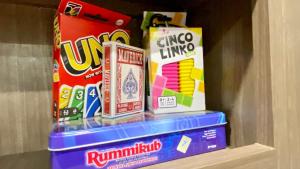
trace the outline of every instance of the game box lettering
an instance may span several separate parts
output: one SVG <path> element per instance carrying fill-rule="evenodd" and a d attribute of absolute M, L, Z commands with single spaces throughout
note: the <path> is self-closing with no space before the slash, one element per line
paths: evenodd
<path fill-rule="evenodd" d="M 144 112 L 144 108 L 145 72 L 145 53 L 143 49 L 120 43 L 116 42 L 103 42 L 104 51 L 103 74 L 104 74 L 103 87 L 104 90 L 103 97 L 104 102 L 102 112 L 102 117 L 114 118 L 115 117 L 127 115 L 139 112 Z"/>
<path fill-rule="evenodd" d="M 125 116 L 114 119 L 109 119 L 95 118 L 78 121 L 68 121 L 63 124 L 56 125 L 49 137 L 49 149 L 51 152 L 51 163 L 53 169 L 92 169 L 103 168 L 116 169 L 124 168 L 128 169 L 141 167 L 155 164 L 186 157 L 222 149 L 226 147 L 225 127 L 226 122 L 224 113 L 220 112 L 211 112 L 205 111 L 203 112 L 189 112 L 164 115 L 156 115 L 149 113 L 140 113 L 128 116 Z"/>
<path fill-rule="evenodd" d="M 148 55 L 149 79 L 148 83 L 149 89 L 147 100 L 148 108 L 153 112 L 157 114 L 164 113 L 199 111 L 206 109 L 205 100 L 204 66 L 203 61 L 202 28 L 188 28 L 160 27 L 150 27 L 149 32 L 150 49 Z"/>
<path fill-rule="evenodd" d="M 102 104 L 101 100 L 103 49 L 103 42 L 112 41 L 117 41 L 125 44 L 129 44 L 129 33 L 125 28 L 131 19 L 128 16 L 93 5 L 77 0 L 62 0 L 58 8 L 54 21 L 54 36 L 53 59 L 53 116 L 56 121 L 73 120 L 81 118 L 87 118 L 101 115 Z"/>

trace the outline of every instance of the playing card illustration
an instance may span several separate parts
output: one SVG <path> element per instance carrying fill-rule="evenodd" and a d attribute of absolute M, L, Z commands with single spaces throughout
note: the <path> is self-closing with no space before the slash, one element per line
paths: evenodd
<path fill-rule="evenodd" d="M 131 68 L 123 83 L 123 85 L 122 90 L 124 94 L 128 95 L 127 98 L 128 99 L 132 99 L 134 98 L 133 94 L 136 94 L 138 90 L 138 84 L 136 79 L 133 73 Z"/>
<path fill-rule="evenodd" d="M 98 90 L 96 85 L 87 85 L 85 89 L 85 98 L 84 96 L 85 102 L 84 108 L 83 110 L 84 118 L 93 117 L 99 112 L 101 106 L 101 102 L 99 96 Z"/>
<path fill-rule="evenodd" d="M 108 52 L 105 52 L 105 58 L 109 58 L 109 65 L 105 64 L 103 72 L 108 76 L 104 76 L 104 83 L 103 102 L 104 107 L 102 115 L 111 117 L 122 116 L 122 115 L 140 112 L 144 110 L 144 84 L 143 86 L 144 80 L 144 50 L 142 49 L 114 42 L 111 42 L 104 44 L 105 50 L 110 49 Z M 110 65 L 116 65 L 111 67 Z"/>

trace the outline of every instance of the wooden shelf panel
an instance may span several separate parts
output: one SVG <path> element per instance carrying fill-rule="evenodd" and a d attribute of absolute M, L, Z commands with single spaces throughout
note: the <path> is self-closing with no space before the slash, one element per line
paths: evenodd
<path fill-rule="evenodd" d="M 203 26 L 204 38 L 206 101 L 208 109 L 224 111 L 228 119 L 227 132 L 227 143 L 233 147 L 238 147 L 252 144 L 257 142 L 265 145 L 274 146 L 272 104 L 271 81 L 268 27 L 267 1 L 245 0 L 192 0 L 187 3 L 183 3 L 178 0 L 167 0 L 163 2 L 156 0 L 152 1 L 140 0 L 86 0 L 101 6 L 135 16 L 131 25 L 130 30 L 134 32 L 131 36 L 132 45 L 137 46 L 141 45 L 142 32 L 139 27 L 143 10 L 172 11 L 178 11 L 174 9 L 188 9 L 188 26 Z M 11 0 L 4 0 L 0 5 L 0 25 L 6 25 L 0 28 L 1 41 L 0 58 L 0 66 L 3 70 L 0 79 L 0 97 L 3 123 L 0 124 L 0 155 L 6 155 L 41 150 L 48 146 L 47 138 L 51 125 L 51 115 L 49 106 L 51 102 L 51 73 L 52 43 L 52 26 L 55 9 L 41 8 L 39 6 L 57 5 L 59 0 Z M 175 2 L 169 6 L 170 1 Z"/>
<path fill-rule="evenodd" d="M 275 169 L 275 164 L 270 160 L 274 160 L 275 151 L 273 148 L 258 144 L 254 144 L 252 145 L 246 146 L 238 148 L 230 149 L 229 148 L 224 150 L 199 155 L 181 159 L 159 164 L 146 167 L 144 169 L 164 169 L 169 168 L 192 169 L 232 169 L 257 169 L 257 166 L 264 166 L 260 168 L 267 169 Z M 15 155 L 4 156 L 0 157 L 0 163 L 1 169 L 50 169 L 50 156 L 48 151 L 40 151 L 38 152 L 26 153 Z M 268 165 L 271 164 L 271 166 Z"/>
<path fill-rule="evenodd" d="M 255 144 L 251 145 L 238 148 L 230 149 L 230 148 L 223 150 L 209 153 L 190 157 L 164 163 L 150 166 L 144 169 L 163 169 L 170 168 L 191 169 L 249 169 L 256 169 L 261 167 L 256 166 L 263 166 L 261 168 L 268 169 L 274 169 L 276 164 L 271 162 L 275 157 L 275 152 L 274 148 L 273 148 L 259 144 Z M 271 166 L 267 165 L 271 164 Z"/>

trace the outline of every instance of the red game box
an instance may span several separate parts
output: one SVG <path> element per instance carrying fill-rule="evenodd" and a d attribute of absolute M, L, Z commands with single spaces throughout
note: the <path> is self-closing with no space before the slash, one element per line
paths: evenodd
<path fill-rule="evenodd" d="M 102 43 L 108 41 L 117 41 L 125 44 L 129 44 L 129 38 L 128 31 L 124 29 L 130 21 L 131 17 L 77 0 L 62 0 L 59 6 L 54 22 L 54 37 L 53 60 L 53 115 L 55 120 L 60 121 L 91 117 L 101 115 L 101 98 L 102 76 L 102 62 L 103 48 Z"/>

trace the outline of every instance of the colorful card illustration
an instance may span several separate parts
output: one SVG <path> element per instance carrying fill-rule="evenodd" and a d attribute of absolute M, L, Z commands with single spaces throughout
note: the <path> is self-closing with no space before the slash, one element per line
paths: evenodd
<path fill-rule="evenodd" d="M 67 107 L 69 102 L 72 90 L 72 87 L 69 86 L 64 84 L 64 86 L 63 84 L 60 88 L 59 97 L 59 109 L 62 109 Z"/>
<path fill-rule="evenodd" d="M 204 67 L 203 61 L 202 28 L 189 28 L 155 27 L 151 27 L 149 32 L 150 36 L 150 47 L 148 60 L 149 74 L 151 75 L 151 79 L 148 84 L 150 89 L 148 96 L 148 105 L 150 110 L 155 113 L 172 113 L 177 112 L 198 111 L 206 109 L 205 102 L 203 67 Z"/>
<path fill-rule="evenodd" d="M 84 98 L 84 94 L 85 90 L 84 87 L 80 86 L 74 86 L 74 88 L 73 88 L 71 97 L 68 107 L 76 108 L 77 109 L 77 113 L 76 117 L 78 118 L 82 118 L 83 114 Z"/>
<path fill-rule="evenodd" d="M 99 113 L 101 105 L 101 103 L 97 87 L 97 85 L 87 85 L 85 89 L 84 103 L 83 116 L 85 118 L 94 117 L 96 113 L 97 114 Z"/>
<path fill-rule="evenodd" d="M 192 139 L 191 138 L 184 135 L 183 135 L 177 147 L 177 151 L 179 151 L 185 154 L 187 151 L 191 142 L 192 142 Z"/>
<path fill-rule="evenodd" d="M 100 100 L 100 110 L 97 112 L 95 112 L 94 116 L 101 116 L 102 114 L 102 110 L 103 104 L 102 106 L 103 100 L 103 92 L 102 94 L 103 88 L 102 90 L 103 85 L 102 81 L 100 81 L 95 85 L 98 87 L 96 87 L 98 94 L 98 96 Z"/>
<path fill-rule="evenodd" d="M 144 50 L 142 49 L 114 42 L 103 43 L 104 47 L 104 61 L 105 59 L 104 68 L 104 99 L 103 117 L 113 117 L 125 115 L 138 112 L 144 111 L 144 88 L 145 71 Z"/>
<path fill-rule="evenodd" d="M 92 97 L 86 93 L 87 89 L 92 91 L 91 87 L 85 88 L 89 85 L 94 85 L 100 87 L 99 82 L 102 82 L 103 42 L 108 41 L 118 41 L 127 44 L 130 42 L 129 30 L 125 29 L 130 22 L 131 18 L 118 12 L 113 11 L 79 0 L 61 0 L 54 18 L 53 31 L 53 62 L 52 71 L 53 75 L 52 80 L 52 106 L 53 116 L 56 122 L 88 117 L 101 116 L 101 104 L 99 100 Z M 100 13 L 102 18 L 106 22 L 101 22 L 96 18 L 85 15 L 88 13 L 92 15 Z M 98 88 L 94 95 L 101 99 L 100 92 Z M 86 101 L 92 101 L 87 104 Z M 85 95 L 90 96 L 88 99 Z"/>

